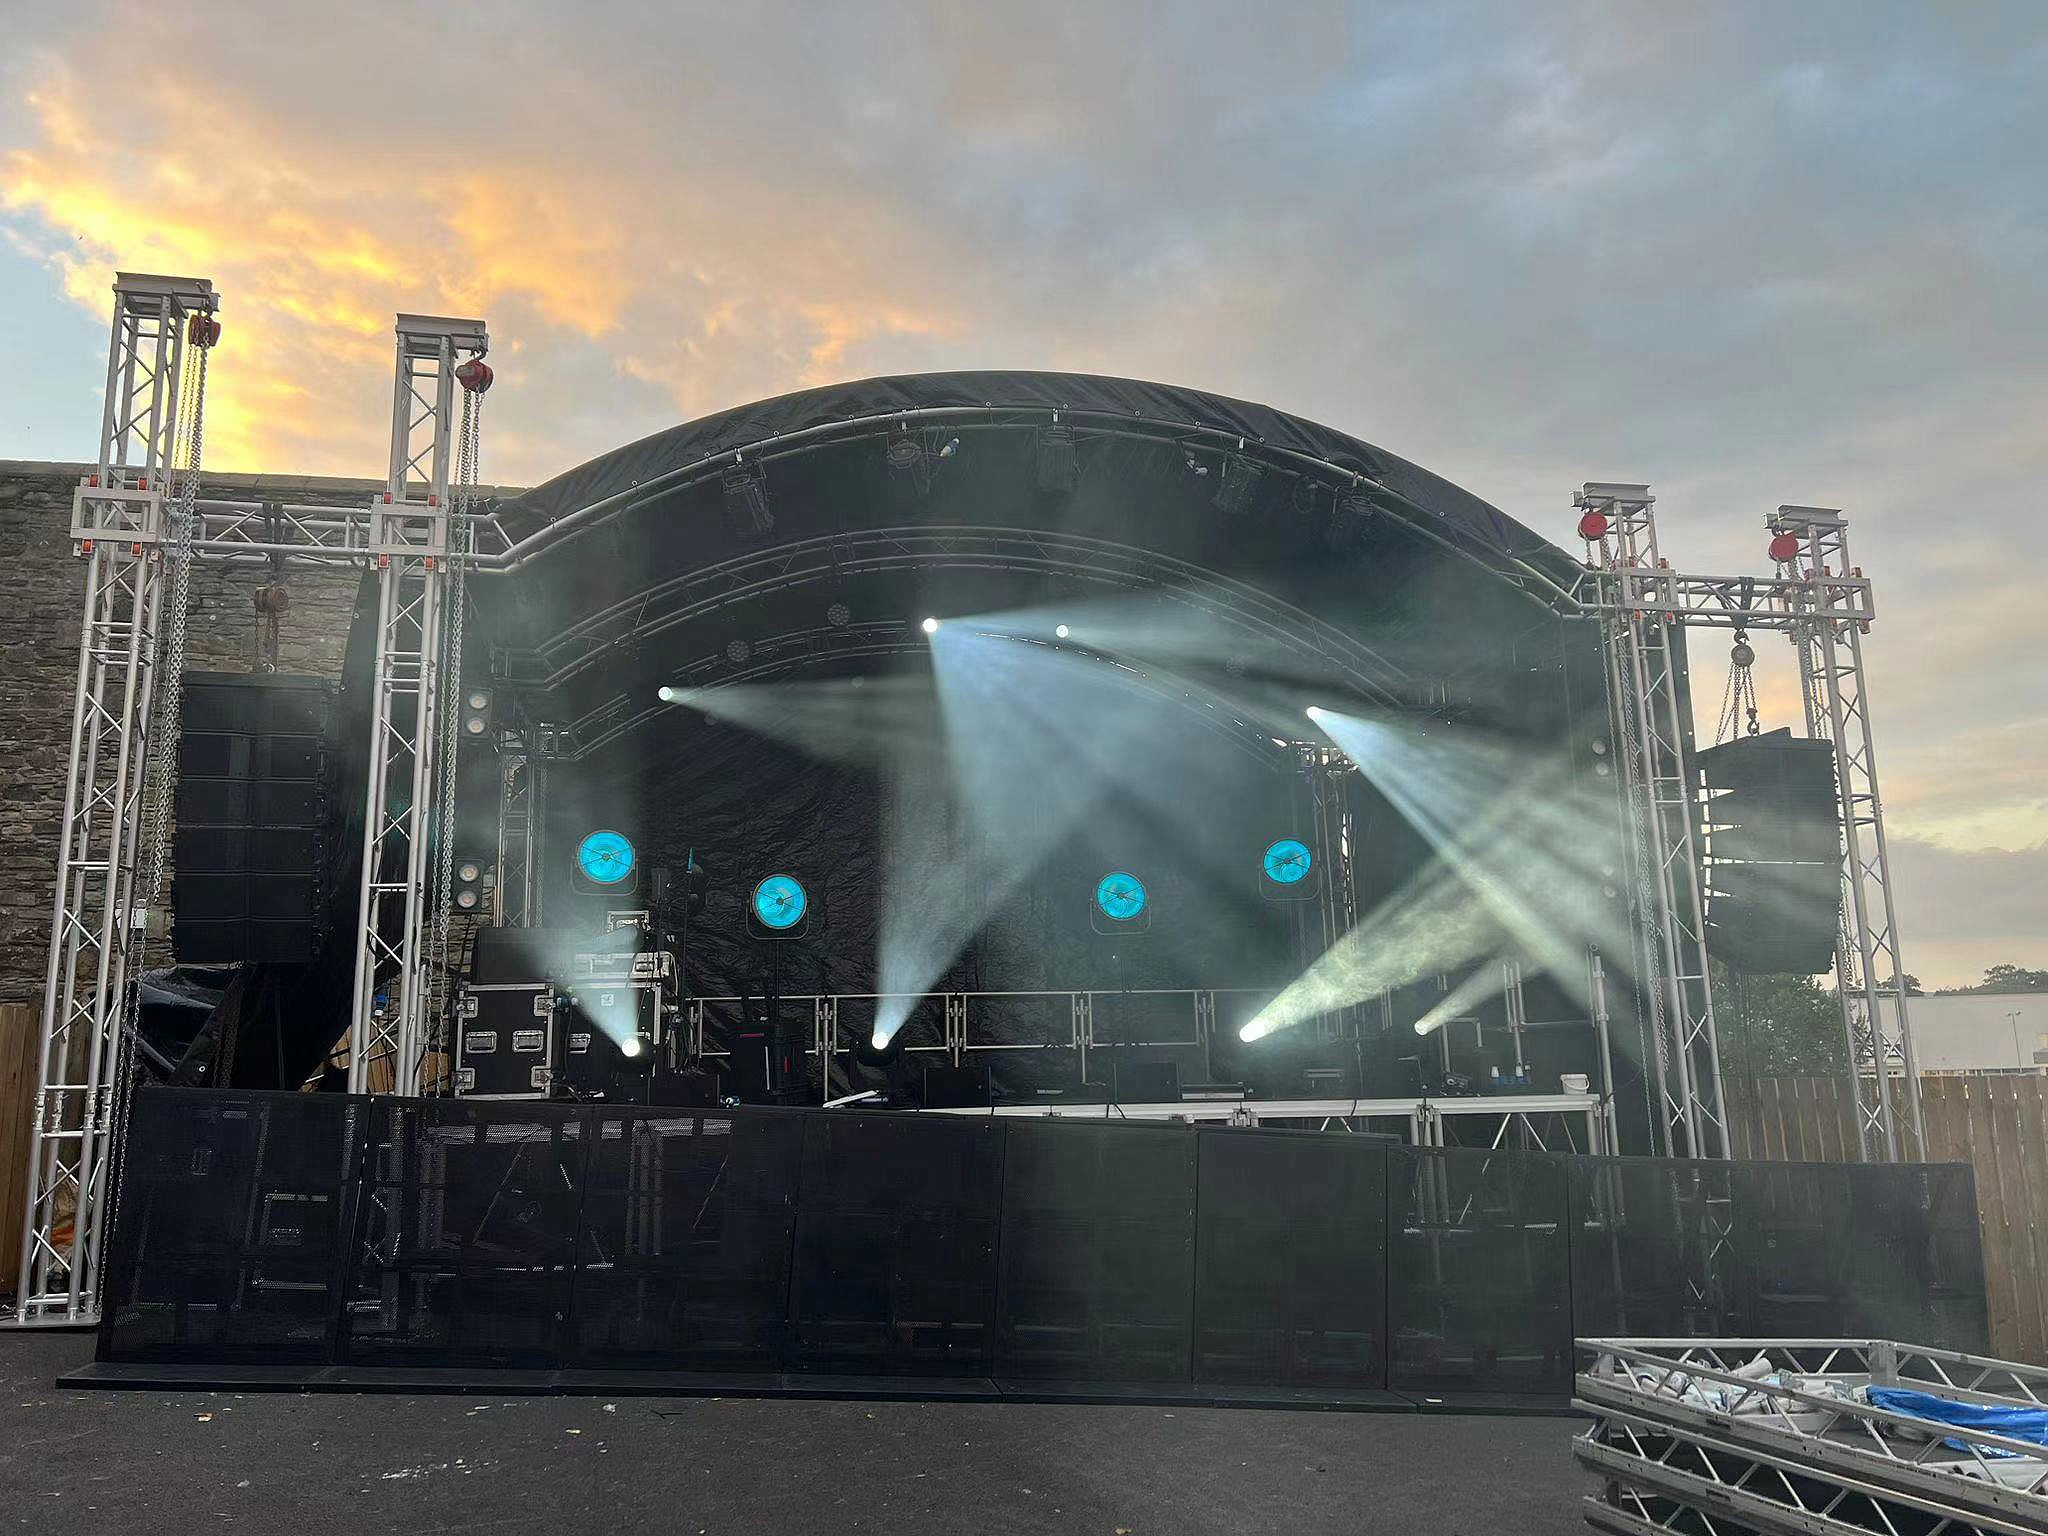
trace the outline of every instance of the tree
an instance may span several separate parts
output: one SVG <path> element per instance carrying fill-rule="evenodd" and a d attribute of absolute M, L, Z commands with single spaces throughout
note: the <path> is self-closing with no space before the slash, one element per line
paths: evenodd
<path fill-rule="evenodd" d="M 1791 975 L 1748 975 L 1732 972 L 1716 962 L 1710 971 L 1723 1076 L 1833 1076 L 1843 1073 L 1846 1056 L 1843 1020 L 1838 995 L 1811 977 Z"/>
<path fill-rule="evenodd" d="M 1910 973 L 1905 973 L 1898 978 L 1906 996 L 1921 996 L 1925 995 L 1923 987 L 1918 977 Z"/>
<path fill-rule="evenodd" d="M 2048 971 L 2027 969 L 2012 964 L 2002 963 L 1986 967 L 1981 985 L 1966 990 L 1978 992 L 2015 992 L 2048 991 Z"/>

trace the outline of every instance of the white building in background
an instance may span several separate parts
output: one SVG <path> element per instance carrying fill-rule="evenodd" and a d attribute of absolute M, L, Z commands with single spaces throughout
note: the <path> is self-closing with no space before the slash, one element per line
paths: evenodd
<path fill-rule="evenodd" d="M 2048 992 L 1913 996 L 1907 1004 L 1917 1062 L 1921 1072 L 2048 1072 Z"/>

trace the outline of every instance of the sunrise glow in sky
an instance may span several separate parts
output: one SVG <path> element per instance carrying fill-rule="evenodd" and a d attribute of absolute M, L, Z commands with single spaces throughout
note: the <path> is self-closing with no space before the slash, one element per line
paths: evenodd
<path fill-rule="evenodd" d="M 1762 518 L 1781 501 L 1844 507 L 1879 600 L 1869 651 L 1907 966 L 1931 984 L 1969 982 L 1990 962 L 2048 966 L 2048 205 L 2048 7 L 2035 0 L 1713 0 L 1370 4 L 646 5 L 524 0 L 489 6 L 80 2 L 11 13 L 0 63 L 0 457 L 78 460 L 91 452 L 104 364 L 106 292 L 114 268 L 209 276 L 223 292 L 225 337 L 210 384 L 209 467 L 365 475 L 382 471 L 394 311 L 486 315 L 499 374 L 485 440 L 485 478 L 527 485 L 670 422 L 815 382 L 940 367 L 1048 367 L 1162 379 L 1271 403 L 1355 433 L 1456 480 L 1573 549 L 1570 492 L 1585 479 L 1648 480 L 1658 492 L 1668 546 L 1691 566 L 1764 571 Z M 1788 651 L 1767 640 L 1766 725 L 1794 722 Z M 1719 695 L 1722 661 L 1699 646 L 1700 690 Z"/>

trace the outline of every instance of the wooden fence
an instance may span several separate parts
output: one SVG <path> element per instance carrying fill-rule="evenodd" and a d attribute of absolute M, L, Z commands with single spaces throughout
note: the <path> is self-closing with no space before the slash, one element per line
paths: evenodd
<path fill-rule="evenodd" d="M 34 1003 L 0 1003 L 0 1295 L 11 1295 L 16 1286 L 22 1227 L 25 1219 L 30 1134 L 36 1085 L 40 1008 Z"/>
<path fill-rule="evenodd" d="M 1985 1268 L 1992 1352 L 2023 1361 L 2048 1364 L 2048 1077 L 1976 1074 L 1929 1076 L 1921 1079 L 1926 1160 L 1969 1162 L 1975 1170 Z M 1742 1158 L 1837 1161 L 1858 1155 L 1853 1109 L 1839 1079 L 1785 1078 L 1729 1081 L 1727 1097 L 1733 1155 Z"/>

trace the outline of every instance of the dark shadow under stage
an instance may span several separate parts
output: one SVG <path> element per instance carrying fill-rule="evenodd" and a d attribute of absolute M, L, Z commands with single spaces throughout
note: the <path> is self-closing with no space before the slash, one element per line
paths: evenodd
<path fill-rule="evenodd" d="M 1979 1349 L 1987 1326 L 1973 1184 L 1968 1166 L 1708 1163 L 1402 1145 L 1378 1138 L 1244 1127 L 834 1110 L 660 1109 L 163 1089 L 138 1093 L 110 1248 L 97 1362 L 78 1384 L 170 1388 L 895 1397 L 1395 1410 L 1560 1407 L 1569 1396 L 1575 1336 L 1886 1338 Z"/>

